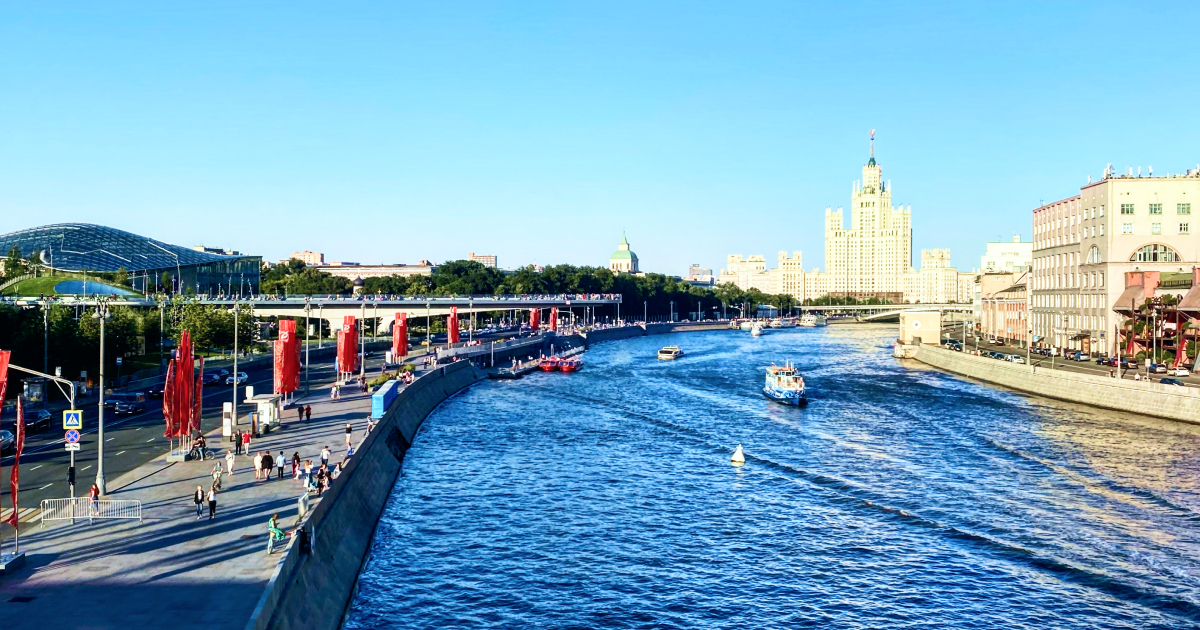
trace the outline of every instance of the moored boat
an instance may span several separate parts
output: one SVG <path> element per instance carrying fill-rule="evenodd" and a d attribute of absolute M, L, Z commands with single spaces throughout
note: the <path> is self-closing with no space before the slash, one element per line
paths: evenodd
<path fill-rule="evenodd" d="M 556 356 L 542 359 L 539 364 L 540 369 L 544 372 L 552 372 L 559 369 L 560 359 Z"/>
<path fill-rule="evenodd" d="M 683 356 L 683 350 L 678 346 L 666 346 L 658 351 L 657 357 L 661 360 L 671 360 Z"/>
<path fill-rule="evenodd" d="M 763 390 L 764 397 L 784 404 L 797 405 L 804 404 L 806 400 L 805 381 L 790 361 L 783 366 L 772 365 L 766 369 L 766 380 Z"/>
<path fill-rule="evenodd" d="M 764 329 L 762 325 L 756 322 L 753 325 L 750 331 L 752 336 L 756 336 L 755 337 L 763 335 Z"/>
<path fill-rule="evenodd" d="M 560 372 L 569 373 L 575 372 L 582 368 L 583 364 L 582 360 L 574 357 L 560 361 L 559 366 Z"/>
<path fill-rule="evenodd" d="M 802 327 L 818 327 L 827 325 L 826 318 L 822 315 L 811 313 L 807 313 L 799 319 L 798 325 Z"/>

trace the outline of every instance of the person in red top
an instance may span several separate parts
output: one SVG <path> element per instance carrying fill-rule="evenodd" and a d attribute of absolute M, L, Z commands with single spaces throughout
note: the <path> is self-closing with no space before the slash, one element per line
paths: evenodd
<path fill-rule="evenodd" d="M 246 453 L 249 454 L 249 451 L 251 443 L 251 431 L 247 431 L 243 433 L 243 446 Z"/>
<path fill-rule="evenodd" d="M 98 504 L 99 490 L 97 484 L 93 483 L 89 489 L 88 496 L 90 504 L 93 514 L 98 514 Z"/>

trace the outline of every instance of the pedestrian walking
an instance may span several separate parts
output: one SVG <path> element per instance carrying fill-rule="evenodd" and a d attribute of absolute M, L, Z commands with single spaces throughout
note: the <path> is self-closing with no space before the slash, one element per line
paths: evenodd
<path fill-rule="evenodd" d="M 213 486 L 218 490 L 222 490 L 222 483 L 221 483 L 223 472 L 222 465 L 219 460 L 214 466 L 211 472 L 211 475 L 213 479 Z"/>
<path fill-rule="evenodd" d="M 330 399 L 332 400 L 336 400 L 337 398 L 337 385 L 335 384 L 331 386 L 330 393 Z"/>
<path fill-rule="evenodd" d="M 207 494 L 207 500 L 209 512 L 209 520 L 212 520 L 215 516 L 217 504 L 216 497 L 217 491 L 215 487 L 210 487 L 210 488 Z"/>
<path fill-rule="evenodd" d="M 253 460 L 255 472 L 255 480 L 259 480 L 261 477 L 263 463 L 263 458 L 261 453 L 256 453 Z"/>
<path fill-rule="evenodd" d="M 249 456 L 249 451 L 252 441 L 252 436 L 249 430 L 242 433 L 243 443 L 243 453 Z"/>
<path fill-rule="evenodd" d="M 298 421 L 303 421 L 303 415 L 304 407 L 302 406 L 297 406 Z"/>
<path fill-rule="evenodd" d="M 88 494 L 89 504 L 93 515 L 98 515 L 98 505 L 99 489 L 96 483 L 93 483 L 89 490 Z"/>
<path fill-rule="evenodd" d="M 238 455 L 242 454 L 242 433 L 240 429 L 235 429 L 233 436 L 234 438 L 234 449 L 233 453 Z"/>
<path fill-rule="evenodd" d="M 202 516 L 202 506 L 205 499 L 205 495 L 201 486 L 197 485 L 193 498 L 195 506 L 196 518 L 198 521 Z"/>
<path fill-rule="evenodd" d="M 226 470 L 228 474 L 232 477 L 234 473 L 234 469 L 235 455 L 232 451 L 227 451 L 225 456 L 226 466 Z"/>
<path fill-rule="evenodd" d="M 305 421 L 307 422 L 311 420 L 311 416 L 312 410 L 311 405 L 306 405 L 305 408 Z"/>
<path fill-rule="evenodd" d="M 275 462 L 278 468 L 278 479 L 282 480 L 284 478 L 285 458 L 284 452 L 281 450 L 278 457 L 277 461 Z"/>
<path fill-rule="evenodd" d="M 294 452 L 291 462 L 292 466 L 292 475 L 294 479 L 298 478 L 300 467 L 300 457 L 298 452 Z"/>
<path fill-rule="evenodd" d="M 347 423 L 345 426 L 345 439 L 347 447 L 351 446 L 352 435 L 353 431 L 351 423 Z"/>
<path fill-rule="evenodd" d="M 264 451 L 262 463 L 263 461 L 264 480 L 270 481 L 272 470 L 274 466 L 274 460 L 269 451 Z"/>
<path fill-rule="evenodd" d="M 320 454 L 322 467 L 327 467 L 331 454 L 328 445 L 323 447 L 323 448 Z"/>

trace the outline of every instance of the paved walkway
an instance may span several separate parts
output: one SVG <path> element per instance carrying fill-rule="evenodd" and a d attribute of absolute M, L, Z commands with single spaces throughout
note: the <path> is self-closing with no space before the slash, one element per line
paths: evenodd
<path fill-rule="evenodd" d="M 238 456 L 233 477 L 224 476 L 215 519 L 196 519 L 192 495 L 196 485 L 210 486 L 213 461 L 167 464 L 161 457 L 137 468 L 110 484 L 110 499 L 140 499 L 144 512 L 144 523 L 122 522 L 50 526 L 21 536 L 21 547 L 26 553 L 26 567 L 0 579 L 0 616 L 7 626 L 21 628 L 206 628 L 240 628 L 251 615 L 281 553 L 266 556 L 266 522 L 272 513 L 279 512 L 282 529 L 289 530 L 295 525 L 302 486 L 290 477 L 290 464 L 283 480 L 254 481 L 251 457 Z M 345 423 L 353 423 L 355 445 L 361 441 L 370 409 L 370 396 L 360 393 L 344 395 L 340 401 L 330 401 L 327 383 L 301 402 L 313 405 L 312 422 L 300 423 L 285 410 L 283 428 L 259 439 L 250 446 L 255 451 L 269 449 L 276 458 L 282 449 L 287 460 L 295 452 L 319 465 L 321 447 L 328 445 L 332 453 L 331 466 L 345 457 Z M 229 443 L 214 434 L 208 440 L 222 457 Z M 11 540 L 6 540 L 4 551 L 11 551 Z"/>

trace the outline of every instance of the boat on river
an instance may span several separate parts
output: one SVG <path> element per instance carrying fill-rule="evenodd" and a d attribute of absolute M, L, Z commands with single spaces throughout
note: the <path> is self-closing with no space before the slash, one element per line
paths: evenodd
<path fill-rule="evenodd" d="M 583 364 L 582 360 L 574 357 L 572 357 L 559 361 L 559 370 L 564 373 L 572 373 L 577 371 L 582 368 Z"/>
<path fill-rule="evenodd" d="M 789 360 L 784 366 L 772 365 L 766 369 L 766 380 L 763 390 L 764 396 L 774 401 L 791 405 L 800 405 L 806 402 L 805 382 L 803 378 Z"/>
<path fill-rule="evenodd" d="M 672 360 L 682 356 L 684 354 L 682 350 L 679 346 L 666 346 L 658 351 L 657 357 L 661 360 Z"/>
<path fill-rule="evenodd" d="M 825 316 L 812 313 L 805 313 L 800 319 L 798 325 L 802 327 L 820 327 L 828 325 Z"/>
<path fill-rule="evenodd" d="M 558 370 L 561 362 L 560 358 L 556 356 L 551 356 L 553 357 L 543 358 L 538 365 L 543 372 L 552 372 Z"/>
<path fill-rule="evenodd" d="M 764 335 L 764 328 L 761 324 L 756 322 L 753 325 L 750 331 L 752 336 L 758 337 Z"/>

